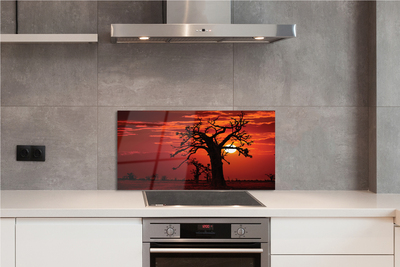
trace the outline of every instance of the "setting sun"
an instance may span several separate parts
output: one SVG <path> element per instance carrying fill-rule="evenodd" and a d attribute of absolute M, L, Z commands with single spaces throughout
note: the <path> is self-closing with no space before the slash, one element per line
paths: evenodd
<path fill-rule="evenodd" d="M 233 153 L 237 151 L 236 148 L 236 146 L 232 144 L 225 146 L 224 149 L 226 153 Z"/>

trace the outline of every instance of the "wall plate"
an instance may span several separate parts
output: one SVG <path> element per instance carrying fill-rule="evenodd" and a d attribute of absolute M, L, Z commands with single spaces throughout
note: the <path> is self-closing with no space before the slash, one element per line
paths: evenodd
<path fill-rule="evenodd" d="M 17 161 L 45 161 L 45 146 L 39 146 L 21 145 L 17 145 Z"/>

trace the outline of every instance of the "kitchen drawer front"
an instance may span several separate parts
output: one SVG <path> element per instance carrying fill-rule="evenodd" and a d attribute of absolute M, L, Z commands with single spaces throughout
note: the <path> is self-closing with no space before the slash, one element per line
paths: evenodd
<path fill-rule="evenodd" d="M 1 247 L 0 256 L 0 266 L 3 267 L 15 267 L 15 218 L 2 218 L 0 219 L 1 229 L 1 240 L 0 249 Z"/>
<path fill-rule="evenodd" d="M 394 235 L 393 218 L 388 218 L 271 218 L 271 254 L 394 254 L 393 239 Z"/>
<path fill-rule="evenodd" d="M 103 267 L 115 266 L 124 267 L 141 266 L 142 254 L 142 228 L 141 219 L 109 218 L 31 218 L 17 218 L 16 223 L 16 267 L 30 267 L 34 266 L 47 267 L 86 267 L 90 266 Z"/>
<path fill-rule="evenodd" d="M 320 267 L 318 266 L 328 267 L 392 267 L 393 265 L 394 257 L 387 255 L 372 256 L 364 255 L 337 255 L 333 256 L 325 255 L 272 255 L 271 260 L 271 267 L 286 267 L 290 266 L 303 267 Z"/>

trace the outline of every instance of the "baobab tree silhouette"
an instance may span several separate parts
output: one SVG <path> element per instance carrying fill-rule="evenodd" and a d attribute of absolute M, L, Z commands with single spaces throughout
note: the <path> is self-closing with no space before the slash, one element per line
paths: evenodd
<path fill-rule="evenodd" d="M 201 163 L 195 158 L 193 158 L 188 161 L 188 165 L 192 165 L 196 168 L 194 169 L 192 169 L 190 173 L 194 175 L 194 179 L 197 184 L 199 183 L 199 178 L 201 174 L 203 174 L 206 170 L 206 166 L 205 166 Z"/>
<path fill-rule="evenodd" d="M 211 182 L 211 177 L 212 175 L 210 163 L 208 163 L 207 166 L 204 166 L 204 169 L 203 173 L 205 176 L 207 184 L 210 180 Z"/>
<path fill-rule="evenodd" d="M 132 173 L 127 173 L 128 179 L 131 180 L 136 180 L 137 176 L 131 172 Z"/>
<path fill-rule="evenodd" d="M 244 119 L 244 112 L 241 112 L 238 118 L 231 117 L 228 125 L 219 125 L 218 122 L 219 117 L 207 120 L 207 122 L 203 122 L 202 118 L 198 117 L 197 122 L 192 126 L 187 126 L 184 132 L 175 132 L 182 140 L 179 146 L 172 146 L 178 150 L 170 156 L 172 157 L 181 154 L 187 158 L 176 168 L 178 168 L 184 163 L 190 160 L 192 155 L 196 154 L 199 149 L 202 149 L 206 151 L 210 159 L 212 176 L 211 185 L 215 188 L 222 188 L 226 187 L 223 171 L 223 160 L 229 164 L 231 164 L 225 159 L 228 154 L 227 149 L 236 149 L 239 156 L 241 155 L 252 158 L 250 154 L 249 149 L 245 146 L 249 146 L 253 143 L 250 136 L 243 128 L 250 122 Z"/>

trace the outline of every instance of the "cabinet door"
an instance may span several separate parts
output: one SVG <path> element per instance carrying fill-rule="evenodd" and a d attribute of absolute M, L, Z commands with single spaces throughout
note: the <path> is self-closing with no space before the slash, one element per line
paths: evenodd
<path fill-rule="evenodd" d="M 395 227 L 395 267 L 400 267 L 400 227 Z"/>
<path fill-rule="evenodd" d="M 38 266 L 45 267 L 85 267 L 89 266 L 104 267 L 108 266 L 124 267 L 141 266 L 142 250 L 142 228 L 141 219 L 87 218 L 43 218 L 37 219 L 17 218 L 16 223 L 16 267 Z"/>
<path fill-rule="evenodd" d="M 271 267 L 286 267 L 290 266 L 303 267 L 317 267 L 321 266 L 326 267 L 393 267 L 393 255 L 379 255 L 375 256 L 363 255 L 272 255 L 271 260 Z"/>
<path fill-rule="evenodd" d="M 394 231 L 393 222 L 393 218 L 271 218 L 271 254 L 370 254 L 387 254 L 393 255 L 394 251 L 393 244 Z"/>
<path fill-rule="evenodd" d="M 1 241 L 0 248 L 1 248 L 0 255 L 0 266 L 5 267 L 15 267 L 15 218 L 1 218 L 0 220 L 1 228 L 1 232 L 0 237 Z"/>

